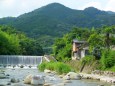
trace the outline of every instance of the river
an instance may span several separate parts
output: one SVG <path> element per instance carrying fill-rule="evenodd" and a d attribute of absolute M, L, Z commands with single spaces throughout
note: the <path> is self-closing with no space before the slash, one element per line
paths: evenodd
<path fill-rule="evenodd" d="M 24 84 L 23 81 L 26 76 L 30 74 L 38 75 L 41 74 L 39 75 L 44 75 L 45 77 L 45 79 L 47 83 L 51 83 L 55 85 L 56 86 L 58 85 L 56 84 L 63 83 L 63 80 L 56 75 L 52 76 L 49 75 L 39 71 L 37 68 L 5 68 L 3 69 L 4 68 L 0 69 L 0 70 L 4 70 L 6 72 L 3 72 L 7 75 L 9 75 L 9 78 L 5 79 L 0 79 L 0 84 L 4 84 L 5 86 L 8 86 L 6 85 L 5 84 L 8 84 L 6 83 L 10 82 L 11 78 L 19 79 L 21 81 L 18 83 L 11 83 L 11 85 L 8 85 L 9 86 L 32 86 L 30 85 Z M 94 80 L 88 80 L 84 79 L 86 80 L 72 80 L 72 82 L 70 83 L 66 83 L 65 86 L 97 86 L 102 85 L 107 86 L 111 86 L 111 85 L 107 83 Z M 53 77 L 56 79 L 54 80 L 50 80 L 51 77 Z"/>

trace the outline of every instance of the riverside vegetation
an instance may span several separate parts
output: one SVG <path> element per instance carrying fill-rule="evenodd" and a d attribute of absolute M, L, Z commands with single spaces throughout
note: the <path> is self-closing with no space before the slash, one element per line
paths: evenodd
<path fill-rule="evenodd" d="M 70 70 L 71 72 L 71 70 L 70 66 L 61 62 L 51 62 L 47 63 L 45 62 L 39 65 L 39 70 L 41 71 L 45 71 L 43 70 L 48 69 L 52 71 L 55 71 L 59 74 L 68 73 Z"/>
<path fill-rule="evenodd" d="M 115 34 L 114 36 L 115 30 L 115 26 L 104 26 L 106 27 L 98 28 L 99 29 L 94 28 L 90 29 L 84 28 L 73 28 L 71 32 L 66 34 L 61 38 L 57 38 L 54 43 L 53 48 L 53 54 L 52 54 L 58 61 L 68 63 L 66 64 L 70 64 L 70 66 L 76 68 L 71 70 L 81 71 L 80 70 L 81 67 L 85 61 L 87 66 L 88 64 L 90 68 L 91 66 L 93 71 L 95 69 L 106 70 L 115 71 L 115 51 L 113 48 L 115 44 Z M 23 33 L 14 29 L 13 27 L 5 26 L 0 26 L 0 43 L 1 47 L 0 52 L 1 55 L 20 55 L 18 54 L 25 55 L 43 55 L 44 53 L 42 48 L 37 40 L 33 39 L 28 37 Z M 77 62 L 71 61 L 72 44 L 72 40 L 74 39 L 76 38 L 79 40 L 84 40 L 88 42 L 89 44 L 90 53 L 92 53 L 88 56 L 87 56 L 80 61 Z M 54 65 L 53 62 L 52 64 Z M 79 66 L 80 64 L 81 66 Z"/>
<path fill-rule="evenodd" d="M 68 64 L 73 68 L 73 70 L 77 71 L 81 71 L 81 68 L 84 63 L 85 63 L 86 66 L 84 68 L 85 72 L 90 72 L 97 69 L 100 70 L 107 70 L 115 72 L 115 52 L 114 48 L 115 42 L 115 34 L 114 36 L 115 30 L 115 26 L 104 26 L 104 27 L 96 29 L 94 28 L 91 29 L 75 28 L 69 33 L 66 34 L 61 38 L 56 39 L 56 40 L 53 46 L 53 54 L 52 54 L 58 61 L 67 63 Z M 77 38 L 79 40 L 84 40 L 88 42 L 89 44 L 89 48 L 90 54 L 79 61 L 71 61 L 72 44 L 72 40 L 74 39 Z M 52 66 L 52 65 L 48 65 L 50 69 L 50 66 Z M 50 64 L 49 62 L 48 64 Z"/>
<path fill-rule="evenodd" d="M 111 71 L 115 72 L 115 52 L 114 48 L 115 42 L 115 34 L 114 36 L 115 30 L 115 26 L 104 26 L 104 27 L 96 29 L 94 28 L 91 29 L 75 28 L 69 33 L 66 34 L 61 38 L 56 39 L 56 40 L 53 46 L 53 53 L 52 55 L 60 62 L 55 62 L 43 63 L 39 65 L 39 69 L 43 71 L 45 69 L 54 70 L 52 71 L 57 71 L 59 73 L 66 73 L 71 70 L 72 71 L 81 72 L 81 71 L 86 73 L 90 73 L 94 70 Z M 71 60 L 72 44 L 72 40 L 74 39 L 77 38 L 79 40 L 84 40 L 88 42 L 89 44 L 89 55 L 85 56 L 83 59 L 74 61 Z M 84 62 L 85 64 L 85 65 L 83 69 L 82 69 Z"/>

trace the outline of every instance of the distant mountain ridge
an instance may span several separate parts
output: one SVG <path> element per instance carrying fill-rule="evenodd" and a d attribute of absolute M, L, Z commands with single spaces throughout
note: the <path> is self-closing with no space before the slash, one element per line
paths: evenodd
<path fill-rule="evenodd" d="M 80 27 L 85 27 L 89 28 L 94 27 L 100 27 L 104 25 L 115 25 L 115 16 L 114 12 L 106 11 L 102 11 L 98 9 L 93 7 L 89 7 L 83 10 L 77 10 L 71 9 L 61 4 L 57 3 L 51 3 L 51 4 L 44 6 L 33 11 L 28 13 L 23 14 L 17 17 L 11 17 L 1 18 L 0 21 L 0 25 L 11 25 L 18 29 L 19 30 L 24 32 L 29 36 L 34 38 L 38 38 L 46 40 L 50 38 L 53 39 L 51 38 L 59 37 L 71 30 L 71 28 L 75 26 Z"/>
<path fill-rule="evenodd" d="M 106 11 L 110 14 L 115 14 L 115 12 L 110 11 Z"/>

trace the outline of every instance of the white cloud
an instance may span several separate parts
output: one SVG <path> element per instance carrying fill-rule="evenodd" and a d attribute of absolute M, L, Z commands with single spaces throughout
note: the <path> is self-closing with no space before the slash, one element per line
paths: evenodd
<path fill-rule="evenodd" d="M 109 11 L 107 10 L 111 11 L 114 11 L 115 13 L 115 0 L 108 0 L 108 2 L 105 8 L 105 10 Z"/>

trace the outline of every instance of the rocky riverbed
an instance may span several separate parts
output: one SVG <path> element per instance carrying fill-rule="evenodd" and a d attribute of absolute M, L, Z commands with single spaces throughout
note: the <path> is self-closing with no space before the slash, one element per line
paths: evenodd
<path fill-rule="evenodd" d="M 59 76 L 54 73 L 52 74 L 53 73 L 49 73 L 39 72 L 37 68 L 4 68 L 0 69 L 0 86 L 32 86 L 29 84 L 24 84 L 24 80 L 26 77 L 27 76 L 31 74 L 32 75 L 40 75 L 44 76 L 45 82 L 46 83 L 42 86 L 111 86 L 111 84 L 105 82 L 101 82 L 97 80 L 89 80 L 85 79 L 77 80 L 65 80 Z"/>

